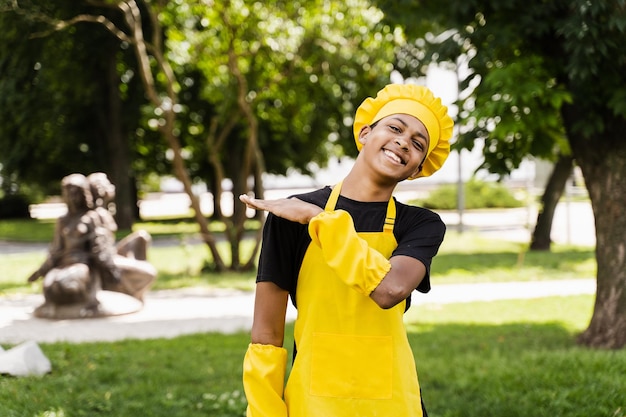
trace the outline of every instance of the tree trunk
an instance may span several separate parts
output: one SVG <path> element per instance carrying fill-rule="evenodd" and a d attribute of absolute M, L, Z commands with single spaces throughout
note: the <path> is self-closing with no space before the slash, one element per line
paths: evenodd
<path fill-rule="evenodd" d="M 226 222 L 227 228 L 227 235 L 231 245 L 232 265 L 233 269 L 241 269 L 241 264 L 240 248 L 244 233 L 244 226 L 246 218 L 246 208 L 238 200 L 237 196 L 248 191 L 248 178 L 254 174 L 253 167 L 263 167 L 263 158 L 259 159 L 258 138 L 258 121 L 251 104 L 247 98 L 249 90 L 246 78 L 239 67 L 238 58 L 231 41 L 228 54 L 229 67 L 238 84 L 237 102 L 239 111 L 243 114 L 247 124 L 246 128 L 248 139 L 242 153 L 242 159 L 237 170 L 239 175 L 233 176 L 233 216 L 231 222 Z M 251 262 L 246 262 L 247 266 Z"/>
<path fill-rule="evenodd" d="M 223 215 L 220 202 L 216 196 L 217 196 L 221 189 L 221 185 L 218 185 L 218 181 L 216 179 L 217 174 L 215 172 L 211 177 L 207 179 L 208 185 L 208 190 L 213 197 L 212 206 L 213 207 L 212 212 L 211 218 L 219 220 L 223 217 Z"/>
<path fill-rule="evenodd" d="M 200 228 L 200 233 L 204 243 L 208 246 L 213 258 L 216 270 L 220 272 L 226 270 L 225 265 L 217 248 L 217 242 L 214 236 L 210 231 L 208 227 L 208 222 L 202 213 L 199 199 L 193 192 L 191 179 L 186 169 L 184 161 L 181 153 L 180 142 L 173 132 L 174 120 L 173 112 L 169 112 L 165 117 L 169 117 L 169 121 L 161 131 L 167 139 L 168 143 L 174 154 L 173 161 L 173 167 L 175 175 L 183 184 L 185 191 L 190 199 L 192 208 L 194 212 L 194 217 Z"/>
<path fill-rule="evenodd" d="M 131 230 L 134 220 L 136 201 L 133 191 L 132 176 L 130 172 L 130 163 L 129 146 L 125 137 L 121 121 L 121 100 L 119 94 L 119 79 L 116 67 L 117 62 L 116 57 L 117 48 L 110 49 L 106 59 L 106 89 L 108 93 L 107 101 L 107 129 L 106 133 L 109 158 L 109 174 L 112 182 L 116 188 L 115 200 L 116 208 L 115 219 L 119 229 L 124 230 Z"/>
<path fill-rule="evenodd" d="M 626 204 L 626 143 L 624 136 L 626 129 L 626 120 L 605 115 L 603 135 L 594 138 L 575 136 L 568 131 L 568 137 L 575 158 L 582 171 L 590 198 L 594 214 L 596 232 L 597 288 L 594 310 L 589 326 L 578 338 L 579 343 L 591 347 L 611 349 L 623 348 L 626 344 L 626 219 L 624 212 Z M 565 126 L 569 127 L 582 120 L 571 107 L 564 111 Z"/>
<path fill-rule="evenodd" d="M 242 203 L 238 200 L 238 196 L 247 192 L 246 179 L 242 173 L 248 171 L 247 167 L 242 166 L 242 160 L 241 155 L 237 152 L 232 152 L 227 162 L 227 170 L 232 181 L 232 199 L 233 211 L 231 217 L 223 219 L 226 227 L 225 234 L 228 241 L 231 253 L 231 268 L 234 270 L 239 270 L 241 265 L 240 252 L 240 243 L 241 239 L 239 225 L 241 222 Z"/>
<path fill-rule="evenodd" d="M 562 195 L 573 166 L 573 156 L 560 155 L 549 178 L 542 197 L 542 206 L 537 218 L 537 222 L 531 239 L 530 250 L 534 250 L 549 251 L 551 247 L 551 232 L 554 215 L 556 207 Z"/>
<path fill-rule="evenodd" d="M 264 197 L 264 185 L 262 180 L 262 176 L 265 171 L 265 164 L 263 155 L 261 151 L 257 148 L 256 157 L 256 162 L 254 166 L 254 185 L 255 197 L 263 199 Z M 260 227 L 257 231 L 254 238 L 255 240 L 253 249 L 248 260 L 242 268 L 244 270 L 250 270 L 254 268 L 257 256 L 257 254 L 261 244 L 263 231 L 263 227 Z M 266 217 L 266 213 L 260 210 L 256 212 L 255 218 L 263 223 Z"/>
<path fill-rule="evenodd" d="M 180 140 L 175 133 L 175 126 L 176 116 L 173 108 L 178 101 L 175 85 L 175 76 L 162 50 L 161 30 L 155 10 L 149 7 L 145 9 L 152 26 L 154 36 L 151 48 L 152 55 L 148 54 L 149 45 L 145 42 L 142 25 L 142 12 L 135 1 L 128 1 L 115 6 L 123 13 L 125 21 L 132 35 L 133 46 L 138 63 L 137 69 L 141 78 L 147 97 L 155 107 L 161 109 L 164 124 L 158 127 L 173 152 L 173 168 L 175 176 L 182 182 L 185 190 L 190 199 L 195 219 L 199 225 L 201 237 L 209 248 L 217 271 L 225 271 L 225 266 L 217 248 L 216 239 L 209 229 L 207 220 L 202 213 L 199 199 L 193 192 L 191 179 L 186 169 L 185 162 L 182 156 Z M 150 62 L 152 58 L 157 61 L 157 65 L 165 79 L 164 83 L 167 96 L 167 100 L 163 100 L 161 92 L 157 88 Z"/>

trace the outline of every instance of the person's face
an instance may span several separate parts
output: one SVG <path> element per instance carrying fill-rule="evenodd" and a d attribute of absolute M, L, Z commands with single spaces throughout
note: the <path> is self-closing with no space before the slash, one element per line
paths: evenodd
<path fill-rule="evenodd" d="M 79 208 L 86 205 L 85 201 L 84 192 L 82 188 L 72 184 L 67 184 L 63 189 L 63 193 L 65 201 L 69 209 L 74 209 Z"/>
<path fill-rule="evenodd" d="M 421 170 L 423 161 L 428 150 L 429 140 L 428 132 L 423 123 L 413 116 L 402 114 L 394 114 L 381 119 L 374 127 L 366 126 L 360 132 L 359 139 L 363 146 L 361 152 L 372 168 L 381 174 L 391 177 L 397 182 L 401 181 L 407 178 L 417 176 Z"/>

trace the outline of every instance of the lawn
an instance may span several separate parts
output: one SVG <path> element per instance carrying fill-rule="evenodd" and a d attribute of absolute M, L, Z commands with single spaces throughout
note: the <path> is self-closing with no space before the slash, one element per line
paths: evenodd
<path fill-rule="evenodd" d="M 626 351 L 594 351 L 575 346 L 575 336 L 588 322 L 593 302 L 593 296 L 572 296 L 525 300 L 413 306 L 406 315 L 410 342 L 413 346 L 424 397 L 431 416 L 457 417 L 476 416 L 484 417 L 553 416 L 584 417 L 592 416 L 626 417 Z M 11 378 L 0 378 L 0 413 L 3 417 L 138 416 L 203 416 L 226 417 L 242 416 L 245 405 L 241 383 L 241 363 L 248 341 L 248 334 L 198 334 L 169 339 L 76 344 L 58 343 L 40 345 L 53 364 L 53 372 L 43 377 Z M 292 343 L 290 326 L 286 347 Z"/>
<path fill-rule="evenodd" d="M 431 417 L 601 416 L 626 417 L 626 351 L 587 350 L 576 345 L 574 337 L 588 325 L 593 306 L 593 296 L 577 296 L 467 303 L 414 305 L 405 315 L 409 339 L 413 347 L 425 401 Z M 184 336 L 171 339 L 129 340 L 112 343 L 40 344 L 53 366 L 53 372 L 42 377 L 0 377 L 0 417 L 144 416 L 185 416 L 240 417 L 244 415 L 245 403 L 241 383 L 241 363 L 250 336 L 245 333 L 227 335 L 210 333 Z M 596 269 L 593 248 L 556 246 L 553 252 L 534 253 L 517 243 L 486 240 L 475 234 L 449 232 L 438 256 L 433 263 L 433 284 L 594 278 Z M 189 245 L 183 239 L 171 248 L 152 247 L 148 257 L 160 272 L 155 289 L 191 286 L 217 286 L 253 289 L 254 273 L 218 275 L 201 271 L 208 252 L 203 245 Z M 44 253 L 13 255 L 0 255 L 0 295 L 41 291 L 40 283 L 26 285 L 23 280 L 43 261 Z M 285 346 L 291 349 L 293 329 L 290 325 Z M 164 234 L 177 235 L 171 228 L 164 228 Z M 0 240 L 5 229 L 0 221 Z"/>

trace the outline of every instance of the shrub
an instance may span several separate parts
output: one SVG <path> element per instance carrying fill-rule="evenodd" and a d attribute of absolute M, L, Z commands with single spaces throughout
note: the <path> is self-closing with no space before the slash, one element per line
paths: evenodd
<path fill-rule="evenodd" d="M 523 206 L 523 202 L 517 200 L 506 187 L 499 183 L 481 181 L 473 179 L 464 184 L 465 209 L 495 208 L 513 208 Z M 458 186 L 455 184 L 448 184 L 440 187 L 433 191 L 426 199 L 413 202 L 417 205 L 431 209 L 450 210 L 457 208 L 457 192 Z"/>
<path fill-rule="evenodd" d="M 30 203 L 29 198 L 21 194 L 7 194 L 0 198 L 0 219 L 19 218 L 30 218 L 29 205 Z"/>

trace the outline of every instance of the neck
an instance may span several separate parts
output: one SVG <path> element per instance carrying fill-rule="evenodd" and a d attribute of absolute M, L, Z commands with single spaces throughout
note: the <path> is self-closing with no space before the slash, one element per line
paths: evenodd
<path fill-rule="evenodd" d="M 377 183 L 367 176 L 362 176 L 353 171 L 351 171 L 344 179 L 342 184 L 341 195 L 348 198 L 358 201 L 367 202 L 371 202 L 388 201 L 391 197 L 397 183 L 385 184 Z"/>

